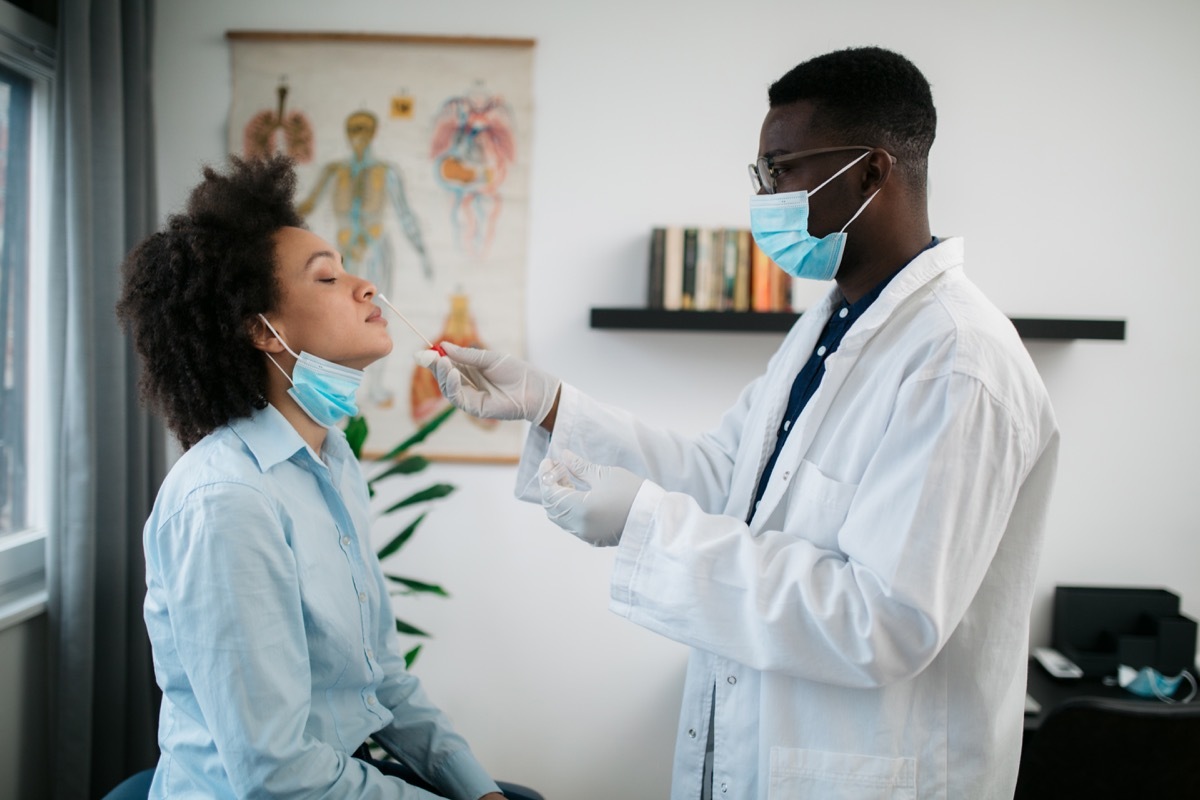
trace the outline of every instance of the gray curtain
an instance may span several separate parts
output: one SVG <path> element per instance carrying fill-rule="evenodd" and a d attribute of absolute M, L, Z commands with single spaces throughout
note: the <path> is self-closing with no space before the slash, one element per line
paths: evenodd
<path fill-rule="evenodd" d="M 56 474 L 56 500 L 48 556 L 51 686 L 50 781 L 55 799 L 100 797 L 123 778 L 155 763 L 157 696 L 141 609 L 145 592 L 141 529 L 165 470 L 164 435 L 160 423 L 140 409 L 136 389 L 137 363 L 113 313 L 120 285 L 119 266 L 125 254 L 156 227 L 151 96 L 152 0 L 60 0 L 58 60 L 52 154 L 52 243 L 49 268 L 52 299 L 49 364 L 55 370 L 49 402 L 55 433 L 49 451 Z"/>

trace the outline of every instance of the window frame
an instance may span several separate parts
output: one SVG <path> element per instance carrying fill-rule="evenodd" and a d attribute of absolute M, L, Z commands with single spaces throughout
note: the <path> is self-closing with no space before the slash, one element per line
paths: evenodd
<path fill-rule="evenodd" d="M 30 79 L 32 86 L 30 109 L 28 264 L 27 286 L 29 299 L 26 374 L 26 442 L 48 442 L 49 418 L 46 401 L 49 376 L 47 314 L 37 312 L 48 308 L 49 294 L 48 279 L 49 233 L 51 113 L 56 63 L 56 33 L 53 27 L 7 2 L 0 0 L 0 64 Z M 27 486 L 26 523 L 24 528 L 0 536 L 0 631 L 43 612 L 47 604 L 46 579 L 46 549 L 49 532 L 50 493 L 49 459 L 44 447 L 26 447 Z"/>

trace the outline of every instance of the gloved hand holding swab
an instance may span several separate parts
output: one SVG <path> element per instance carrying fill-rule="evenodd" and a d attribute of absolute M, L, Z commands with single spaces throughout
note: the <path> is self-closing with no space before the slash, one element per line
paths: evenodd
<path fill-rule="evenodd" d="M 436 351 L 440 355 L 445 356 L 446 354 L 441 345 L 436 345 L 417 329 L 385 296 L 380 293 L 375 296 L 388 307 L 393 312 L 415 333 L 428 345 L 429 349 Z"/>

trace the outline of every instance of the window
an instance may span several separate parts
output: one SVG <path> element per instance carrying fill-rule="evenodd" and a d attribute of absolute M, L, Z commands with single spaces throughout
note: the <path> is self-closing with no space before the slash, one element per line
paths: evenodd
<path fill-rule="evenodd" d="M 46 379 L 44 332 L 36 322 L 46 316 L 33 311 L 46 306 L 45 270 L 35 266 L 45 263 L 47 252 L 46 202 L 48 193 L 49 97 L 53 73 L 54 34 L 48 25 L 7 3 L 0 2 L 0 627 L 39 612 L 45 602 L 45 551 L 47 500 L 44 455 L 36 443 L 44 440 Z"/>

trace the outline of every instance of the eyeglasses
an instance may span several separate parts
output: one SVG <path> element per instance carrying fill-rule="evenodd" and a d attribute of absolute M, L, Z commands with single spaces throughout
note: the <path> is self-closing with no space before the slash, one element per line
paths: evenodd
<path fill-rule="evenodd" d="M 755 191 L 773 194 L 777 191 L 776 180 L 778 168 L 782 165 L 798 161 L 809 156 L 827 153 L 855 150 L 868 150 L 876 149 L 868 146 L 839 146 L 806 150 L 775 156 L 765 156 L 758 158 L 755 163 L 748 165 L 748 172 Z M 892 162 L 896 163 L 897 159 L 889 154 Z"/>

